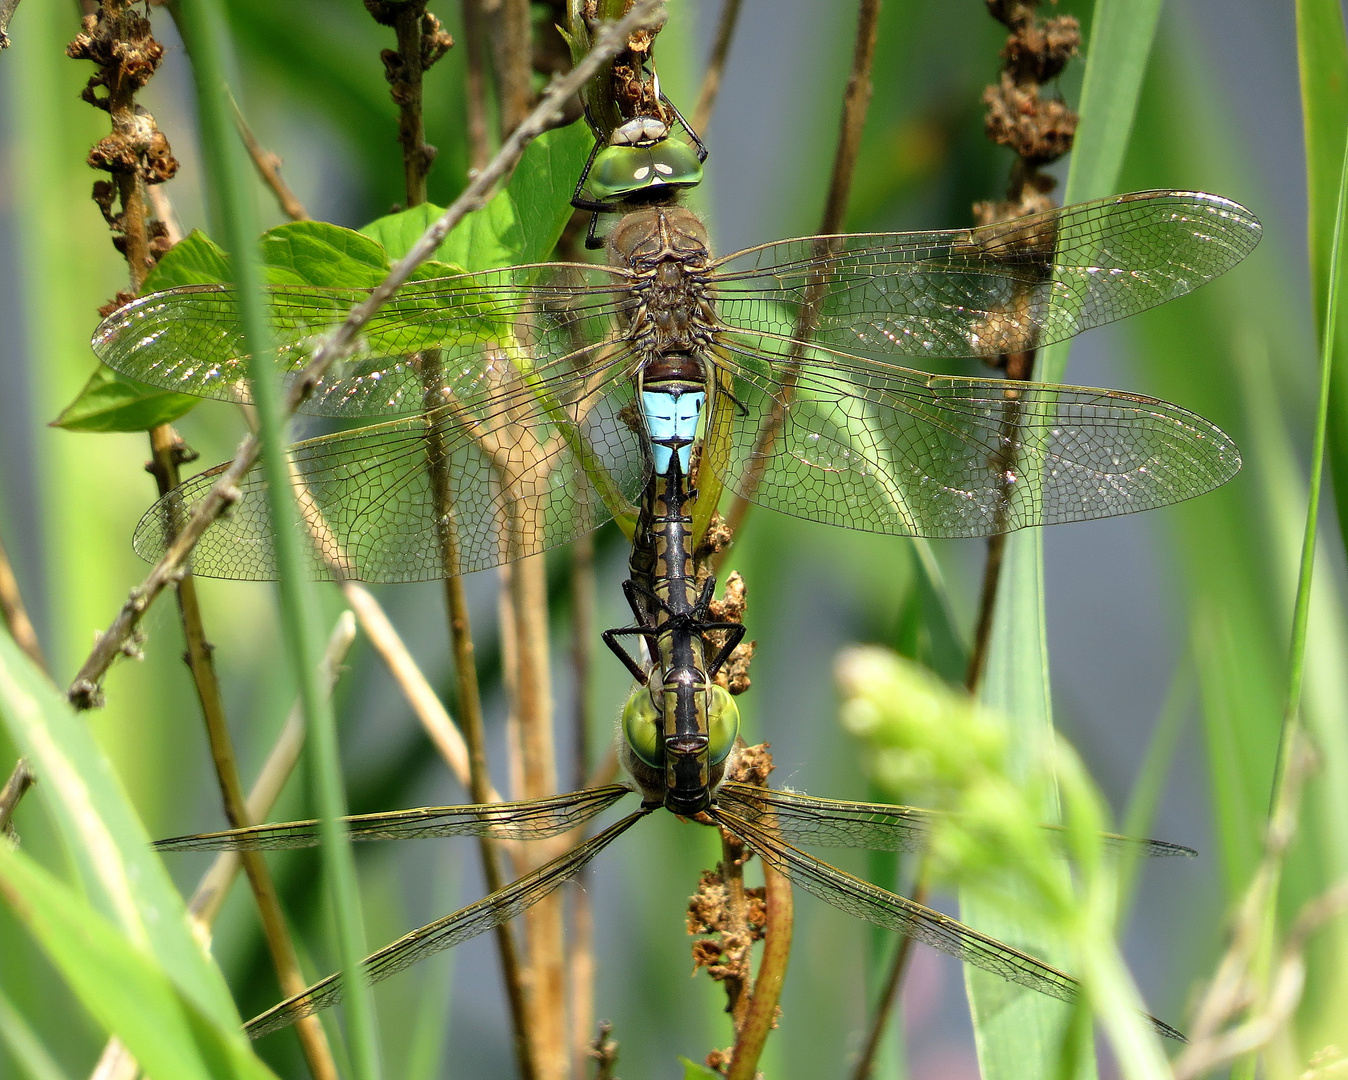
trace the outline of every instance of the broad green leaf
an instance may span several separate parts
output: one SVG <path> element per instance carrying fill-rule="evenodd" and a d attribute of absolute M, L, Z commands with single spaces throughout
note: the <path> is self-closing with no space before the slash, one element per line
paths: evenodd
<path fill-rule="evenodd" d="M 362 227 L 359 232 L 379 243 L 385 251 L 389 260 L 395 261 L 404 257 L 420 237 L 444 212 L 443 208 L 428 202 L 379 218 Z M 441 252 L 444 243 L 436 250 Z"/>
<path fill-rule="evenodd" d="M 78 869 L 91 905 L 114 922 L 131 942 L 155 958 L 168 977 L 217 1024 L 231 1028 L 239 1022 L 230 993 L 218 968 L 208 959 L 189 928 L 183 904 L 114 771 L 71 706 L 32 665 L 7 634 L 0 634 L 0 717 L 10 737 L 30 761 L 40 780 L 37 790 L 47 806 Z"/>
<path fill-rule="evenodd" d="M 199 403 L 199 398 L 154 388 L 126 377 L 100 364 L 94 371 L 77 398 L 49 425 L 71 431 L 90 432 L 115 432 L 144 431 L 161 424 L 170 423 L 184 415 Z"/>
<path fill-rule="evenodd" d="M 438 251 L 441 258 L 476 271 L 545 260 L 556 244 L 573 211 L 568 200 L 592 143 L 586 124 L 579 122 L 546 133 L 529 146 L 506 188 L 496 194 L 483 209 L 466 217 L 452 230 Z"/>
<path fill-rule="evenodd" d="M 169 250 L 150 272 L 143 283 L 142 292 L 147 293 L 193 284 L 210 284 L 228 281 L 228 255 L 201 230 L 194 231 Z"/>
<path fill-rule="evenodd" d="M 189 1080 L 264 1080 L 275 1076 L 256 1056 L 239 1027 L 203 1012 L 199 1002 L 181 990 L 149 953 L 138 947 L 112 923 L 71 889 L 21 852 L 0 848 L 0 896 L 39 943 L 84 1006 L 109 1033 L 118 1037 L 150 1076 Z"/>
<path fill-rule="evenodd" d="M 300 221 L 281 225 L 264 233 L 261 239 L 261 253 L 268 283 L 373 288 L 387 275 L 389 264 L 385 251 L 378 242 L 359 232 L 324 222 Z"/>

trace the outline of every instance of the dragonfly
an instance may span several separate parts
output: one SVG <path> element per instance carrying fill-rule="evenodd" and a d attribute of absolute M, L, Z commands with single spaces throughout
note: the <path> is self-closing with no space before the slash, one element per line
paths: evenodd
<path fill-rule="evenodd" d="M 638 821 L 663 807 L 685 820 L 722 828 L 794 883 L 845 912 L 909 936 L 1013 982 L 1068 1002 L 1076 1000 L 1080 986 L 1070 975 L 927 906 L 860 879 L 802 850 L 812 845 L 918 852 L 948 815 L 911 807 L 818 798 L 730 780 L 740 748 L 738 706 L 715 677 L 742 637 L 745 627 L 708 616 L 715 578 L 699 574 L 691 541 L 695 493 L 684 470 L 692 460 L 693 442 L 676 421 L 656 432 L 647 456 L 663 468 L 647 491 L 626 591 L 637 624 L 605 632 L 604 639 L 638 681 L 622 712 L 619 756 L 631 781 L 522 802 L 426 807 L 345 818 L 353 841 L 472 836 L 512 841 L 539 840 L 576 830 L 635 790 L 642 797 L 639 809 L 483 899 L 421 927 L 365 958 L 359 976 L 373 983 L 518 916 L 570 879 Z M 318 821 L 261 825 L 158 841 L 158 850 L 273 850 L 312 846 L 321 842 Z M 346 976 L 337 972 L 247 1022 L 246 1032 L 256 1039 L 342 1000 Z M 1107 836 L 1106 841 L 1156 856 L 1193 856 L 1193 850 L 1163 841 Z M 688 381 L 672 363 L 652 394 L 698 393 L 699 381 Z M 634 658 L 622 644 L 623 637 L 638 637 L 651 660 Z M 1157 1032 L 1182 1041 L 1181 1033 L 1157 1018 L 1147 1017 Z"/>
<path fill-rule="evenodd" d="M 300 442 L 292 450 L 293 475 L 314 528 L 313 573 L 377 582 L 428 580 L 486 568 L 558 546 L 614 518 L 632 523 L 651 479 L 650 424 L 640 407 L 642 377 L 669 356 L 683 356 L 703 384 L 692 416 L 700 448 L 694 532 L 701 535 L 723 489 L 777 511 L 853 529 L 907 536 L 971 537 L 1144 510 L 1197 496 L 1227 481 L 1241 467 L 1238 449 L 1221 429 L 1177 404 L 1115 391 L 938 374 L 895 365 L 893 358 L 993 357 L 1043 346 L 1182 296 L 1236 265 L 1258 242 L 1262 226 L 1244 206 L 1213 194 L 1170 190 L 1133 193 L 977 228 L 807 237 L 773 242 L 715 258 L 702 221 L 677 198 L 701 178 L 701 153 L 656 118 L 640 118 L 618 131 L 591 163 L 596 204 L 623 215 L 607 236 L 607 264 L 550 262 L 409 282 L 367 324 L 353 352 L 320 380 L 302 409 L 318 416 L 394 419 Z M 181 393 L 245 403 L 250 400 L 236 295 L 230 287 L 203 284 L 149 294 L 115 311 L 97 329 L 92 347 L 107 366 L 140 381 Z M 256 472 L 241 482 L 233 511 L 204 534 L 190 565 L 200 575 L 258 581 L 277 576 L 262 480 Z M 293 379 L 322 335 L 367 289 L 276 285 L 266 295 L 280 369 Z M 136 529 L 133 546 L 149 560 L 161 555 L 182 518 L 216 481 L 219 468 L 190 479 L 151 507 Z M 446 558 L 446 522 L 454 529 L 453 558 Z"/>

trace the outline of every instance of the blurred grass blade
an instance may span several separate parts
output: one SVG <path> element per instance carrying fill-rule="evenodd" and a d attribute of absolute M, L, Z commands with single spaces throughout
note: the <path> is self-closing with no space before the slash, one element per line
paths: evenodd
<path fill-rule="evenodd" d="M 218 0 L 195 0 L 173 8 L 193 66 L 208 188 L 221 225 L 220 235 L 229 253 L 248 353 L 251 396 L 256 408 L 278 573 L 281 622 L 289 659 L 305 715 L 310 772 L 323 829 L 323 861 L 326 884 L 336 923 L 337 951 L 343 970 L 348 972 L 346 1013 L 354 1075 L 360 1080 L 378 1080 L 380 1070 L 372 992 L 357 974 L 366 951 L 354 861 L 342 817 L 347 813 L 332 707 L 317 676 L 322 643 L 312 583 L 308 580 L 296 505 L 289 478 L 286 418 L 283 414 L 271 347 L 257 239 L 259 234 L 253 202 L 252 171 L 234 131 L 226 83 L 229 35 Z"/>
<path fill-rule="evenodd" d="M 1126 3 L 1119 0 L 1099 0 L 1094 9 L 1081 102 L 1081 123 L 1072 155 L 1064 202 L 1076 202 L 1111 193 L 1123 161 L 1159 12 L 1159 0 Z M 1013 725 L 1013 767 L 1022 765 L 1054 736 L 1044 615 L 1042 534 L 1034 530 L 1009 536 L 981 700 L 1006 714 Z M 1075 1063 L 1064 1064 L 1061 1053 L 1071 1016 L 1070 1009 L 966 968 L 966 982 L 983 1080 L 1019 1080 L 1028 1075 L 1053 1075 L 1068 1067 L 1077 1078 L 1095 1076 L 1095 1061 L 1089 1038 L 1073 1040 Z M 1028 939 L 1027 931 L 971 895 L 961 894 L 961 917 L 980 929 L 1052 962 L 1071 964 L 1049 944 Z M 1051 382 L 1062 381 L 1068 353 L 1065 345 L 1041 351 L 1035 378 Z M 1055 820 L 1057 807 L 1044 807 L 1048 820 Z"/>
<path fill-rule="evenodd" d="M 237 1028 L 239 1018 L 220 970 L 207 959 L 188 927 L 184 906 L 158 857 L 151 851 L 149 838 L 113 770 L 67 702 L 33 666 L 7 634 L 0 634 L 0 715 L 12 739 L 32 763 L 41 781 L 37 789 L 59 828 L 92 906 L 113 922 L 126 937 L 158 961 L 166 975 L 216 1024 Z"/>
<path fill-rule="evenodd" d="M 1348 124 L 1348 45 L 1343 10 L 1338 0 L 1296 0 L 1297 40 L 1306 158 L 1308 201 L 1308 234 L 1312 295 L 1326 298 L 1333 252 L 1331 241 L 1336 227 L 1336 205 L 1343 136 Z M 1336 329 L 1329 421 L 1329 465 L 1336 493 L 1341 537 L 1348 547 L 1348 369 L 1348 325 Z M 1314 310 L 1321 338 L 1325 331 L 1325 305 L 1316 304 Z"/>
<path fill-rule="evenodd" d="M 256 1056 L 237 1025 L 223 1025 L 202 1011 L 192 997 L 182 991 L 149 954 L 134 944 L 118 927 L 24 854 L 0 848 L 0 895 L 38 941 L 86 1009 L 137 1058 L 147 1075 L 185 1080 L 264 1080 L 275 1076 Z"/>
<path fill-rule="evenodd" d="M 28 1080 L 68 1080 L 65 1074 L 27 1022 L 0 989 L 0 1041 L 8 1048 L 11 1058 L 18 1063 L 21 1075 Z"/>

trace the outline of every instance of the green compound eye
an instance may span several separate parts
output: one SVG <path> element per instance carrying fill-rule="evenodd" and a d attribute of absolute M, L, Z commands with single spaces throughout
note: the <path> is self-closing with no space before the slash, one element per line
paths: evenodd
<path fill-rule="evenodd" d="M 708 715 L 709 737 L 709 756 L 711 764 L 716 765 L 721 763 L 729 756 L 738 735 L 740 723 L 738 708 L 728 691 L 714 683 L 711 687 Z"/>
<path fill-rule="evenodd" d="M 663 767 L 664 755 L 659 724 L 659 711 L 646 688 L 638 687 L 629 698 L 623 709 L 622 724 L 625 739 L 637 758 L 647 765 L 658 769 Z"/>
<path fill-rule="evenodd" d="M 588 178 L 587 185 L 594 199 L 601 202 L 615 201 L 640 191 L 659 186 L 690 187 L 700 183 L 703 175 L 702 166 L 694 149 L 682 140 L 668 137 L 647 146 L 610 145 L 602 149 L 597 156 Z"/>

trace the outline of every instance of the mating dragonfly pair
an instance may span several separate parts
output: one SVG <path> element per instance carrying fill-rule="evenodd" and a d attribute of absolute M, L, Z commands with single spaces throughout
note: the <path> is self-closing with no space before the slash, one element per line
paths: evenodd
<path fill-rule="evenodd" d="M 335 417 L 397 415 L 397 420 L 296 444 L 292 471 L 314 542 L 314 571 L 373 581 L 424 580 L 488 567 L 553 548 L 615 517 L 637 522 L 628 599 L 637 622 L 605 636 L 640 683 L 624 711 L 624 760 L 643 799 L 641 809 L 492 895 L 410 934 L 368 958 L 363 975 L 373 981 L 512 918 L 559 886 L 636 821 L 661 806 L 720 825 L 805 889 L 854 915 L 914 937 L 977 966 L 1066 1001 L 1078 992 L 1071 977 L 922 905 L 851 876 L 798 849 L 797 843 L 916 851 L 939 817 L 913 808 L 836 801 L 721 782 L 738 729 L 734 703 L 713 681 L 734 640 L 712 645 L 709 611 L 710 580 L 699 586 L 691 552 L 725 487 L 765 507 L 845 527 L 900 535 L 968 537 L 1137 511 L 1188 499 L 1226 482 L 1241 465 L 1234 443 L 1217 427 L 1177 405 L 1104 390 L 928 374 L 888 363 L 885 357 L 994 357 L 1046 345 L 1181 296 L 1235 265 L 1258 243 L 1261 225 L 1243 206 L 1203 192 L 1145 191 L 970 230 L 801 237 L 712 258 L 703 225 L 676 197 L 700 178 L 700 156 L 657 121 L 640 121 L 591 158 L 604 188 L 599 208 L 624 214 L 609 236 L 609 264 L 545 263 L 408 283 L 369 323 L 355 353 L 317 384 L 304 410 Z M 196 286 L 143 297 L 112 314 L 98 330 L 93 347 L 110 367 L 156 387 L 239 402 L 249 399 L 236 299 L 229 287 Z M 576 829 L 631 790 L 617 785 L 526 802 L 419 809 L 351 818 L 353 839 L 459 835 L 532 840 Z M 210 528 L 192 558 L 196 574 L 262 580 L 276 574 L 260 477 L 242 483 L 233 513 Z M 281 286 L 268 290 L 271 324 L 283 369 L 294 377 L 323 331 L 365 290 Z M 163 841 L 160 848 L 287 848 L 317 843 L 316 823 L 297 822 Z M 136 529 L 136 550 L 153 557 L 217 475 L 209 471 L 164 497 Z M 256 1036 L 337 1001 L 343 984 L 336 974 L 249 1023 Z M 619 647 L 624 634 L 644 640 L 650 664 Z M 1137 841 L 1151 854 L 1190 853 L 1156 841 Z"/>

